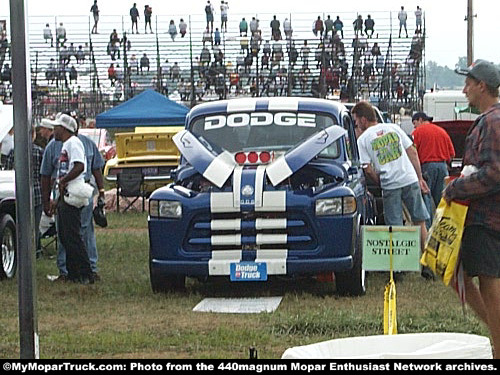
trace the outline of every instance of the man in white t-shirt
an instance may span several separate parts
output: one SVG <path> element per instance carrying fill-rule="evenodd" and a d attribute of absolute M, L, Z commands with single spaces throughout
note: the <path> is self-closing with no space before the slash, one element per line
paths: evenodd
<path fill-rule="evenodd" d="M 422 9 L 418 6 L 417 5 L 417 10 L 415 11 L 416 25 L 416 32 L 421 33 L 422 31 Z"/>
<path fill-rule="evenodd" d="M 57 222 L 58 234 L 63 245 L 66 251 L 66 265 L 68 273 L 67 279 L 77 283 L 88 284 L 94 282 L 94 277 L 92 273 L 90 263 L 85 244 L 80 234 L 81 224 L 81 207 L 76 207 L 67 203 L 64 198 L 67 193 L 67 188 L 69 184 L 73 184 L 84 183 L 86 166 L 86 158 L 83 144 L 75 135 L 77 128 L 77 123 L 71 116 L 64 114 L 59 114 L 52 123 L 54 127 L 54 134 L 55 140 L 62 141 L 63 143 L 59 160 L 57 179 L 59 198 L 57 201 Z M 54 213 L 55 207 L 51 205 L 48 207 L 44 207 L 45 212 L 49 217 Z"/>
<path fill-rule="evenodd" d="M 411 140 L 401 128 L 394 124 L 377 123 L 375 112 L 371 104 L 362 101 L 356 104 L 351 111 L 355 122 L 362 132 L 357 141 L 360 155 L 360 161 L 364 168 L 366 174 L 382 187 L 385 225 L 403 226 L 403 202 L 409 211 L 413 224 L 421 227 L 421 247 L 423 251 L 427 233 L 425 221 L 429 216 L 421 194 L 429 194 L 429 189 L 422 175 L 417 152 Z M 431 277 L 426 274 L 421 275 L 427 278 Z"/>

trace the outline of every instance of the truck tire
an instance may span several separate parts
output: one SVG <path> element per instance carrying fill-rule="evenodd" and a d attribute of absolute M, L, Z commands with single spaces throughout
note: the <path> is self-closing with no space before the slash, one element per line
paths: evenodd
<path fill-rule="evenodd" d="M 335 273 L 335 278 L 337 294 L 344 296 L 361 296 L 366 293 L 365 276 L 365 272 L 362 268 L 362 252 L 360 240 L 360 236 L 358 236 L 353 262 L 353 267 L 351 270 L 344 272 L 339 272 Z"/>
<path fill-rule="evenodd" d="M 0 279 L 12 278 L 15 276 L 17 268 L 16 239 L 16 229 L 15 222 L 9 214 L 3 214 L 0 218 L 0 236 L 1 256 Z"/>
<path fill-rule="evenodd" d="M 150 261 L 150 280 L 153 293 L 157 293 L 180 292 L 185 291 L 185 276 L 176 274 L 160 274 L 157 272 L 153 271 L 152 266 Z"/>

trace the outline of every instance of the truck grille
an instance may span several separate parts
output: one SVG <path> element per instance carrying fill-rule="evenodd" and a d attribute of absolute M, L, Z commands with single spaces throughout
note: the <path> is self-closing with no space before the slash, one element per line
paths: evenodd
<path fill-rule="evenodd" d="M 230 249 L 250 250 L 267 249 L 312 250 L 317 247 L 317 240 L 307 217 L 304 213 L 287 212 L 273 213 L 260 212 L 223 214 L 196 214 L 190 224 L 184 243 L 184 250 L 192 252 L 202 252 L 206 251 Z"/>

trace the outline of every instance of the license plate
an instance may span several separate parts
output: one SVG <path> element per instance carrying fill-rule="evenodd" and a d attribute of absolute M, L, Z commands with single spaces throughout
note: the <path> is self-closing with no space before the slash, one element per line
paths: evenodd
<path fill-rule="evenodd" d="M 267 267 L 266 263 L 256 262 L 242 262 L 238 263 L 230 263 L 230 281 L 267 281 Z"/>
<path fill-rule="evenodd" d="M 144 167 L 146 168 L 142 168 L 142 174 L 145 176 L 151 176 L 158 175 L 158 167 Z"/>

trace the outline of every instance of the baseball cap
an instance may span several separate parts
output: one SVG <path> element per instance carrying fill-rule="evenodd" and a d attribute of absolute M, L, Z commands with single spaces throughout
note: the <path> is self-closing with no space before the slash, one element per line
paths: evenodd
<path fill-rule="evenodd" d="M 52 130 L 53 130 L 53 125 L 52 123 L 53 121 L 49 119 L 42 119 L 40 123 L 39 123 L 37 127 L 41 127 L 46 128 Z"/>
<path fill-rule="evenodd" d="M 455 72 L 459 74 L 469 76 L 478 80 L 484 82 L 489 86 L 495 88 L 500 87 L 500 71 L 495 65 L 490 62 L 484 60 L 478 59 L 472 65 L 465 69 L 456 68 Z"/>
<path fill-rule="evenodd" d="M 74 118 L 66 114 L 62 113 L 58 113 L 55 120 L 49 122 L 54 126 L 61 126 L 65 128 L 74 134 L 77 130 L 77 124 Z"/>
<path fill-rule="evenodd" d="M 413 114 L 412 118 L 412 122 L 417 120 L 419 119 L 423 119 L 425 121 L 432 121 L 433 119 L 433 117 L 431 117 L 427 116 L 425 112 L 418 112 L 414 114 Z"/>

